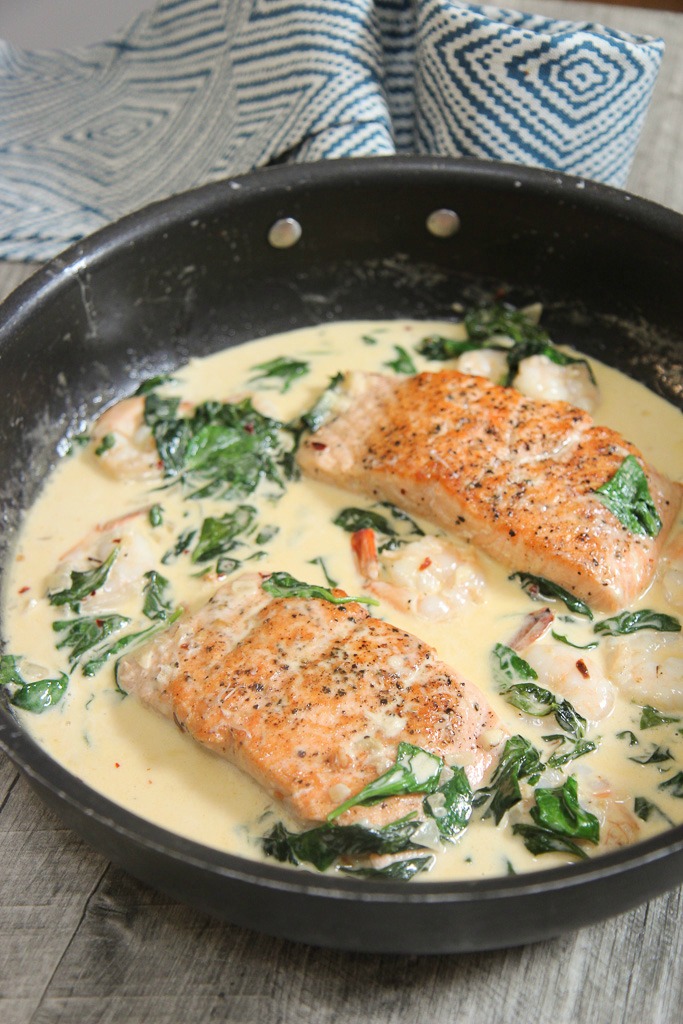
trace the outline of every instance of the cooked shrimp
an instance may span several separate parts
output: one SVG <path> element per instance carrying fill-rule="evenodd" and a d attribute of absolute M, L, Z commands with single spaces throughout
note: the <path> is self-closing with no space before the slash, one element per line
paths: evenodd
<path fill-rule="evenodd" d="M 514 387 L 527 397 L 547 401 L 565 401 L 591 414 L 599 403 L 599 389 L 592 379 L 587 364 L 582 362 L 560 365 L 543 355 L 534 355 L 522 360 L 513 382 Z"/>
<path fill-rule="evenodd" d="M 485 576 L 476 556 L 470 551 L 429 535 L 378 554 L 375 532 L 368 527 L 354 532 L 352 539 L 352 546 L 358 568 L 368 589 L 377 596 L 386 600 L 399 610 L 412 612 L 425 619 L 440 620 L 475 603 L 480 603 L 484 598 Z"/>
<path fill-rule="evenodd" d="M 76 545 L 63 555 L 55 571 L 48 581 L 48 591 L 53 592 L 70 587 L 72 571 L 84 571 L 96 568 L 106 560 L 115 548 L 117 553 L 106 579 L 101 588 L 81 601 L 83 610 L 92 613 L 120 610 L 123 602 L 129 597 L 141 593 L 143 575 L 156 564 L 156 556 L 148 541 L 137 527 L 140 517 L 147 514 L 148 509 L 141 509 L 127 515 L 98 525 Z"/>
<path fill-rule="evenodd" d="M 569 701 L 580 715 L 592 723 L 603 720 L 613 711 L 616 696 L 615 690 L 596 658 L 585 652 L 574 649 L 554 640 L 545 639 L 531 644 L 520 652 L 524 658 L 537 673 L 539 684 L 553 693 Z"/>
<path fill-rule="evenodd" d="M 635 843 L 641 830 L 641 825 L 629 806 L 631 800 L 619 792 L 609 783 L 584 764 L 576 765 L 571 773 L 577 778 L 579 802 L 584 809 L 597 817 L 599 824 L 599 840 L 596 844 L 579 839 L 575 840 L 590 856 Z M 524 785 L 526 796 L 510 810 L 508 819 L 513 823 L 527 821 L 529 812 L 535 801 L 533 791 Z M 562 786 L 568 776 L 557 769 L 547 769 L 534 788 L 556 788 Z"/>
<path fill-rule="evenodd" d="M 607 670 L 621 692 L 639 704 L 653 706 L 663 711 L 683 712 L 683 634 L 643 630 L 631 635 L 607 639 L 605 645 Z"/>
<path fill-rule="evenodd" d="M 144 421 L 144 411 L 145 401 L 143 396 L 132 396 L 117 403 L 105 411 L 94 424 L 90 434 L 97 453 L 98 462 L 107 473 L 117 479 L 128 479 L 139 480 L 160 475 L 161 466 L 155 441 L 151 431 Z"/>
<path fill-rule="evenodd" d="M 461 373 L 484 377 L 497 384 L 503 382 L 507 375 L 507 358 L 505 352 L 495 349 L 486 349 L 482 348 L 463 353 L 455 362 L 455 366 Z"/>
<path fill-rule="evenodd" d="M 629 807 L 632 800 L 617 792 L 611 784 L 584 766 L 577 766 L 576 773 L 578 778 L 580 799 L 582 805 L 596 816 L 600 823 L 600 840 L 597 849 L 602 852 L 612 849 L 632 844 L 637 841 L 642 826 Z"/>

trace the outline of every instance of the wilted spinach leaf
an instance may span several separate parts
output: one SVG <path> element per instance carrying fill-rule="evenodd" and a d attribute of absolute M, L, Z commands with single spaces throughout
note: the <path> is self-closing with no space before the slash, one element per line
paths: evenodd
<path fill-rule="evenodd" d="M 68 676 L 62 672 L 56 678 L 47 678 L 31 682 L 24 679 L 17 666 L 17 658 L 12 655 L 1 655 L 0 660 L 0 685 L 8 689 L 10 696 L 10 703 L 19 708 L 34 713 L 41 713 L 54 706 L 61 701 L 66 691 L 69 680 Z"/>
<path fill-rule="evenodd" d="M 624 459 L 616 473 L 594 492 L 602 502 L 631 533 L 656 537 L 661 530 L 662 522 L 650 492 L 646 474 L 635 456 L 629 454 Z"/>

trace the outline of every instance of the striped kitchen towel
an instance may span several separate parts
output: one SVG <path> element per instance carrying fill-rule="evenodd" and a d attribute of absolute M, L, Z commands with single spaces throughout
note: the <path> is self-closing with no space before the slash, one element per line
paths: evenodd
<path fill-rule="evenodd" d="M 595 26 L 451 0 L 161 0 L 112 40 L 69 51 L 25 51 L 0 41 L 0 258 L 43 261 L 86 234 L 156 199 L 274 162 L 416 152 L 510 161 L 551 168 L 619 186 L 626 180 L 662 56 L 663 42 Z"/>

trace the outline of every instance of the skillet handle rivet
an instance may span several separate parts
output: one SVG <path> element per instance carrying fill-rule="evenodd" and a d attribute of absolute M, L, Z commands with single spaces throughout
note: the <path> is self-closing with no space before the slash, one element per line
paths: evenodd
<path fill-rule="evenodd" d="M 427 229 L 433 236 L 441 238 L 448 238 L 456 234 L 460 227 L 460 219 L 457 214 L 453 210 L 445 208 L 440 208 L 430 213 L 426 220 L 426 225 Z"/>
<path fill-rule="evenodd" d="M 296 219 L 289 217 L 278 219 L 272 226 L 268 233 L 268 242 L 275 248 L 283 249 L 288 248 L 296 244 L 302 236 L 302 229 L 300 224 Z"/>

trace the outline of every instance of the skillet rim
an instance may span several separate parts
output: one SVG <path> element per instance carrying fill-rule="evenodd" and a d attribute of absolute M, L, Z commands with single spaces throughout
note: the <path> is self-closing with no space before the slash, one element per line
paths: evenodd
<path fill-rule="evenodd" d="M 457 184 L 458 175 L 464 175 L 468 184 L 537 190 L 539 194 L 591 208 L 597 203 L 622 220 L 652 228 L 683 243 L 683 215 L 651 201 L 611 187 L 553 171 L 466 159 L 413 156 L 358 158 L 264 168 L 207 185 L 153 203 L 73 244 L 27 279 L 0 305 L 0 361 L 4 344 L 24 317 L 30 317 L 33 305 L 49 299 L 81 272 L 113 257 L 140 238 L 186 220 L 189 213 L 196 217 L 208 216 L 217 206 L 223 208 L 230 193 L 255 196 L 276 186 L 282 189 L 284 206 L 288 195 L 297 188 L 329 188 L 338 178 L 362 188 L 363 181 L 379 176 L 402 176 L 428 171 L 448 185 Z M 582 888 L 597 880 L 626 875 L 683 851 L 683 825 L 619 850 L 582 863 L 550 868 L 519 875 L 460 881 L 418 881 L 412 883 L 320 876 L 224 853 L 156 826 L 101 795 L 51 758 L 20 725 L 3 694 L 0 721 L 0 746 L 35 786 L 48 790 L 55 800 L 69 803 L 78 811 L 142 843 L 146 849 L 180 860 L 186 859 L 221 876 L 297 894 L 370 903 L 475 903 L 512 897 L 544 895 L 549 890 Z M 72 796 L 67 787 L 87 797 L 87 803 Z M 673 886 L 663 880 L 660 891 Z"/>

